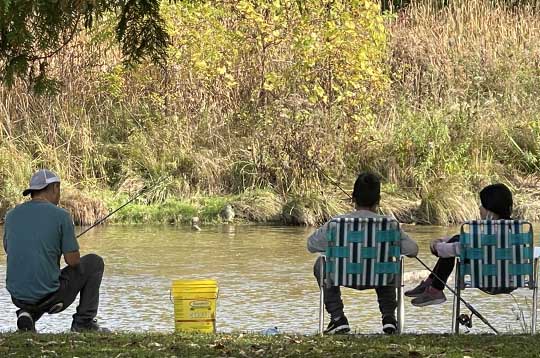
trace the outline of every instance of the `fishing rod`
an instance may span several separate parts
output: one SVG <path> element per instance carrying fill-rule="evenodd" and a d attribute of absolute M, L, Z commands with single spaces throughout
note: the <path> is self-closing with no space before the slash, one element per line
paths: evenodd
<path fill-rule="evenodd" d="M 485 324 L 490 328 L 498 335 L 499 333 L 476 309 L 461 297 L 461 295 L 458 296 L 455 291 L 451 288 L 449 286 L 444 280 L 440 279 L 436 273 L 432 270 L 417 256 L 415 257 L 421 264 L 425 268 L 437 279 L 444 284 L 447 289 L 453 294 L 458 297 L 461 302 L 465 305 L 470 312 L 476 316 Z M 352 200 L 353 200 L 352 196 L 341 187 L 338 182 L 331 178 L 314 163 L 313 163 L 322 175 L 327 178 L 330 182 L 336 186 Z"/>
<path fill-rule="evenodd" d="M 326 178 L 334 185 L 339 189 L 346 195 L 352 200 L 352 196 L 346 191 L 341 187 L 337 180 L 336 180 L 332 178 L 324 172 L 324 171 L 318 164 L 313 161 L 311 161 L 311 164 L 316 168 L 318 172 L 324 176 Z"/>
<path fill-rule="evenodd" d="M 157 183 L 149 187 L 145 185 L 139 191 L 126 202 L 122 205 L 104 217 L 95 222 L 94 224 L 89 227 L 79 234 L 78 233 L 77 238 L 79 238 L 92 229 L 102 223 L 114 214 L 132 202 L 150 189 L 151 189 L 157 186 L 161 181 L 158 181 Z"/>
<path fill-rule="evenodd" d="M 421 265 L 425 268 L 437 279 L 444 284 L 445 287 L 467 307 L 471 313 L 478 317 L 481 321 L 494 331 L 497 335 L 499 334 L 498 330 L 491 325 L 474 307 L 467 302 L 459 295 L 443 280 L 422 261 L 419 257 L 415 256 L 415 257 Z"/>

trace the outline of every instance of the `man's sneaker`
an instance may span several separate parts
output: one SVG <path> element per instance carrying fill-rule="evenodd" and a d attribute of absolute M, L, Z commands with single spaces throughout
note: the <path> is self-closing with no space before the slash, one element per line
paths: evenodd
<path fill-rule="evenodd" d="M 111 331 L 105 327 L 101 327 L 97 322 L 95 319 L 88 322 L 80 323 L 82 322 L 73 321 L 71 327 L 71 332 L 82 333 L 88 332 L 103 333 L 110 333 Z"/>
<path fill-rule="evenodd" d="M 349 333 L 350 329 L 347 318 L 344 315 L 337 320 L 331 320 L 327 328 L 323 333 L 327 335 L 340 334 L 344 334 Z"/>
<path fill-rule="evenodd" d="M 446 301 L 446 298 L 443 291 L 436 289 L 432 286 L 429 286 L 421 295 L 415 298 L 411 302 L 413 306 L 421 307 L 431 305 L 435 305 L 443 303 Z"/>
<path fill-rule="evenodd" d="M 25 332 L 30 331 L 35 332 L 35 328 L 34 321 L 30 313 L 29 312 L 21 311 L 17 316 L 17 326 L 19 331 L 23 331 Z"/>
<path fill-rule="evenodd" d="M 394 334 L 397 332 L 397 322 L 395 318 L 391 316 L 388 316 L 383 318 L 382 322 L 383 326 L 383 331 L 384 333 L 389 335 Z"/>
<path fill-rule="evenodd" d="M 419 285 L 414 288 L 407 291 L 405 291 L 404 295 L 408 297 L 417 297 L 421 295 L 425 290 L 426 288 L 430 286 L 432 282 L 432 278 L 426 278 L 428 279 L 422 281 Z"/>

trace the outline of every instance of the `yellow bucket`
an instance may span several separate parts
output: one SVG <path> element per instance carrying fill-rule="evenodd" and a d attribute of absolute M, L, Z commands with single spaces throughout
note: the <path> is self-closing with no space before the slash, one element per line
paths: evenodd
<path fill-rule="evenodd" d="M 217 280 L 173 280 L 171 289 L 172 299 L 174 304 L 175 324 L 175 331 L 185 331 L 211 333 L 215 333 L 216 309 L 216 304 L 219 290 Z"/>

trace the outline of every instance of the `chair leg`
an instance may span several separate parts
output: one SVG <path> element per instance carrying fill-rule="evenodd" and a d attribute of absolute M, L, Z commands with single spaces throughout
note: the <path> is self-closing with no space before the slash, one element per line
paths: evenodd
<path fill-rule="evenodd" d="M 455 293 L 453 301 L 452 329 L 452 332 L 457 335 L 459 332 L 459 327 L 458 318 L 460 314 L 460 302 L 461 304 L 460 297 L 461 293 L 460 272 L 460 260 L 456 257 L 455 274 Z"/>
<path fill-rule="evenodd" d="M 403 257 L 400 257 L 400 265 L 398 289 L 397 295 L 398 297 L 398 305 L 397 309 L 398 321 L 398 334 L 402 334 L 404 327 L 404 288 L 404 262 Z"/>
<path fill-rule="evenodd" d="M 538 258 L 534 258 L 533 269 L 533 277 L 531 281 L 533 282 L 533 297 L 531 317 L 531 333 L 533 336 L 536 332 L 537 311 L 538 289 Z"/>
<path fill-rule="evenodd" d="M 321 254 L 322 262 L 320 266 L 320 276 L 319 274 L 320 280 L 319 284 L 320 290 L 320 296 L 319 317 L 319 333 L 322 337 L 324 330 L 324 296 L 325 274 L 326 258 L 323 254 L 322 256 Z"/>

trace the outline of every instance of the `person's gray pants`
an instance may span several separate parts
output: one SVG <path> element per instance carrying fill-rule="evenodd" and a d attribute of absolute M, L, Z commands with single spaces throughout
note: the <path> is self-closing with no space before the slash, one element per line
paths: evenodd
<path fill-rule="evenodd" d="M 396 288 L 391 286 L 376 287 L 375 289 L 378 299 L 379 308 L 382 316 L 382 318 L 389 317 L 395 318 L 395 312 L 397 307 Z M 330 315 L 332 320 L 338 319 L 339 317 L 344 316 L 343 310 L 344 306 L 341 297 L 340 286 L 324 287 L 324 303 L 326 310 Z M 314 267 L 314 274 L 319 285 L 321 281 L 321 267 L 323 264 L 323 258 L 319 257 L 316 261 Z"/>
<path fill-rule="evenodd" d="M 63 306 L 62 311 L 71 305 L 75 300 L 80 292 L 80 297 L 79 304 L 73 317 L 73 321 L 79 323 L 84 324 L 94 319 L 97 314 L 99 303 L 99 290 L 101 283 L 104 270 L 104 264 L 103 260 L 100 256 L 93 254 L 84 255 L 80 260 L 80 264 L 76 267 L 67 266 L 61 270 L 60 279 L 60 287 L 58 291 L 46 297 L 36 304 L 29 304 L 18 300 L 12 297 L 13 303 L 21 309 L 16 312 L 26 311 L 31 314 L 35 322 L 55 304 L 62 302 Z"/>

